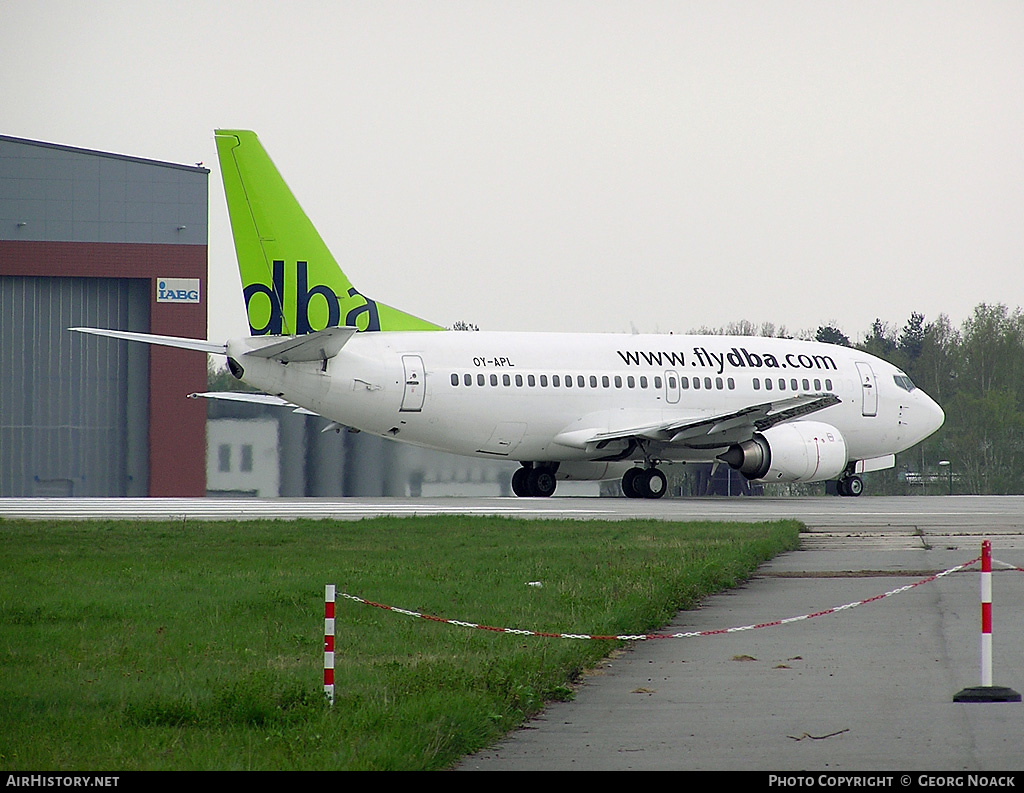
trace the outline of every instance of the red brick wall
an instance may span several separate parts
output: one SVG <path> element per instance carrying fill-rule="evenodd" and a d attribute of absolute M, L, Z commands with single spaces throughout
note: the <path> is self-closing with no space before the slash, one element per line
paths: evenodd
<path fill-rule="evenodd" d="M 207 338 L 207 246 L 196 245 L 0 241 L 0 274 L 17 276 L 148 278 L 153 282 L 150 291 L 150 332 L 165 335 Z M 149 473 L 149 496 L 197 497 L 205 495 L 206 417 L 205 400 L 187 400 L 188 393 L 206 390 L 206 356 L 199 352 L 150 346 Z M 200 278 L 200 304 L 157 303 L 155 281 L 157 277 Z"/>

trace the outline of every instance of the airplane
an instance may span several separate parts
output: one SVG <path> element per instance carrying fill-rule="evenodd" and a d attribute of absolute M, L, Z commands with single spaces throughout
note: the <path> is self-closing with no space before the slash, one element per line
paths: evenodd
<path fill-rule="evenodd" d="M 853 348 L 800 340 L 716 335 L 453 331 L 363 296 L 352 284 L 285 183 L 254 132 L 217 129 L 215 136 L 251 335 L 222 343 L 90 327 L 71 330 L 225 355 L 230 374 L 263 393 L 210 393 L 190 395 L 276 404 L 324 417 L 328 429 L 359 431 L 456 454 L 521 462 L 510 483 L 516 496 L 549 497 L 560 480 L 619 480 L 627 498 L 661 498 L 668 488 L 662 466 L 674 463 L 728 464 L 754 483 L 835 481 L 838 494 L 857 497 L 863 490 L 862 473 L 894 467 L 895 455 L 933 434 L 944 422 L 943 410 L 902 371 L 883 360 Z"/>

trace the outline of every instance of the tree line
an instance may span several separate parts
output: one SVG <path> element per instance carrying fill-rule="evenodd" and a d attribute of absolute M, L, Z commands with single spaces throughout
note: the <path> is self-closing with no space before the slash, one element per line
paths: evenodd
<path fill-rule="evenodd" d="M 951 481 L 954 492 L 977 494 L 1024 494 L 1024 313 L 1019 307 L 1012 310 L 1005 305 L 982 303 L 957 329 L 945 314 L 928 323 L 922 314 L 913 313 L 901 329 L 876 319 L 867 335 L 856 347 L 898 365 L 944 409 L 947 419 L 936 435 L 898 456 L 896 470 L 878 479 L 888 492 L 920 491 L 930 477 L 938 477 L 938 492 L 946 492 Z M 908 474 L 917 472 L 919 479 L 908 479 Z M 828 328 L 819 328 L 819 334 L 828 333 Z"/>

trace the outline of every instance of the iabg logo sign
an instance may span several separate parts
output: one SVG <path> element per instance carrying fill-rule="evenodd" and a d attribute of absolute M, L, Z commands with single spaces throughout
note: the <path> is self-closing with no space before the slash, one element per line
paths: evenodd
<path fill-rule="evenodd" d="M 200 300 L 200 279 L 166 278 L 157 278 L 156 295 L 157 302 L 183 303 L 198 304 Z"/>

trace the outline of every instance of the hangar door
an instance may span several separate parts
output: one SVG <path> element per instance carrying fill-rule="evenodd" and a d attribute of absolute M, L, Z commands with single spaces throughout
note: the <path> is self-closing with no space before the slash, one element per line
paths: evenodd
<path fill-rule="evenodd" d="M 148 489 L 148 346 L 68 332 L 72 326 L 106 327 L 145 332 L 149 329 L 149 279 L 0 276 L 0 425 L 0 497 L 61 496 L 146 496 Z"/>

